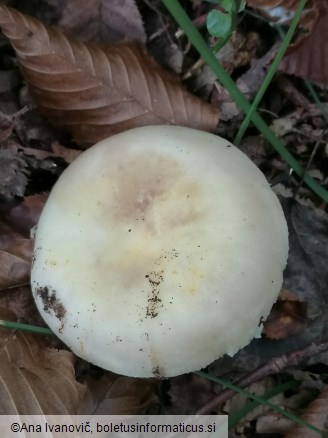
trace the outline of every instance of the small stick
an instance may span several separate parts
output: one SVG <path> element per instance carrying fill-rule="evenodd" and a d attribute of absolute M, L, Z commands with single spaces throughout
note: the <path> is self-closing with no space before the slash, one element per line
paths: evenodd
<path fill-rule="evenodd" d="M 246 387 L 253 383 L 258 381 L 271 374 L 275 374 L 280 372 L 284 369 L 288 367 L 299 365 L 300 362 L 305 359 L 321 352 L 328 350 L 328 342 L 318 344 L 312 344 L 301 350 L 294 351 L 288 355 L 284 355 L 280 357 L 272 359 L 265 364 L 256 369 L 250 374 L 238 380 L 235 384 L 242 388 Z M 213 399 L 196 412 L 196 415 L 205 415 L 219 408 L 224 403 L 235 395 L 235 392 L 229 389 L 225 389 Z"/>

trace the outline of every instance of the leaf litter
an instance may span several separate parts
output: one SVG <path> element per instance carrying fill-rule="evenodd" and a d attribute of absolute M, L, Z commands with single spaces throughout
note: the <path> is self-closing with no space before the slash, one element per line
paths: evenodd
<path fill-rule="evenodd" d="M 0 6 L 0 27 L 12 44 L 20 64 L 22 73 L 28 83 L 32 95 L 44 115 L 56 125 L 71 133 L 75 140 L 83 144 L 92 144 L 109 136 L 137 126 L 161 124 L 175 124 L 207 130 L 214 130 L 219 120 L 219 110 L 187 92 L 179 83 L 174 76 L 162 69 L 149 57 L 141 46 L 134 43 L 120 43 L 116 45 L 98 46 L 82 42 L 66 36 L 55 28 L 46 27 L 37 21 L 4 6 Z"/>
<path fill-rule="evenodd" d="M 74 370 L 74 355 L 67 351 L 48 348 L 46 342 L 37 336 L 11 330 L 0 329 L 0 388 L 1 392 L 0 415 L 32 414 L 37 415 L 65 415 L 77 413 L 85 392 L 85 386 L 76 381 Z M 15 320 L 15 315 L 6 309 L 0 308 L 0 319 Z"/>
<path fill-rule="evenodd" d="M 1 293 L 0 305 L 14 310 L 20 321 L 41 325 L 27 285 L 31 253 L 30 229 L 35 224 L 48 192 L 64 168 L 81 152 L 71 140 L 47 125 L 38 113 L 38 109 L 34 109 L 8 125 L 8 117 L 4 117 L 3 136 L 0 151 L 6 159 L 0 160 L 3 165 L 0 180 L 2 206 L 0 224 L 2 234 L 0 239 L 9 269 L 5 272 L 3 263 L 0 271 L 4 288 Z M 271 322 L 270 332 L 250 344 L 233 358 L 224 357 L 213 363 L 207 370 L 233 380 L 250 373 L 259 365 L 294 351 L 301 351 L 304 346 L 312 342 L 319 343 L 327 339 L 327 320 L 323 309 L 327 306 L 326 288 L 328 281 L 325 266 L 327 258 L 327 219 L 323 211 L 305 207 L 292 199 L 294 183 L 290 178 L 291 188 L 280 189 L 288 197 L 282 201 L 289 224 L 291 237 L 290 244 L 291 250 L 284 285 L 292 294 L 293 298 L 280 300 L 280 309 Z M 41 347 L 39 337 L 1 330 L 0 334 L 9 333 L 14 337 L 12 354 L 14 358 L 16 346 L 23 343 L 33 349 L 36 357 L 46 357 L 53 344 L 61 350 L 52 350 L 53 360 L 68 370 L 72 388 L 76 386 L 81 396 L 70 399 L 71 393 L 62 399 L 61 413 L 66 412 L 129 413 L 153 412 L 160 413 L 186 413 L 195 412 L 219 394 L 222 388 L 192 374 L 161 381 L 130 379 L 100 370 L 75 357 L 56 341 L 45 340 Z M 137 10 L 134 2 L 127 2 L 130 11 L 125 18 L 132 24 L 126 27 L 126 33 L 117 37 L 110 36 L 107 9 L 109 2 L 92 2 L 103 7 L 92 11 L 93 17 L 84 32 L 84 24 L 90 13 L 86 5 L 74 18 L 70 11 L 75 1 L 59 2 L 61 6 L 54 6 L 52 2 L 44 1 L 38 12 L 43 22 L 57 25 L 74 36 L 68 43 L 75 45 L 75 37 L 88 41 L 111 41 L 136 39 L 146 41 L 140 16 L 132 18 Z M 292 126 L 280 134 L 303 161 L 307 160 L 313 141 L 319 136 L 317 129 L 324 129 L 318 108 L 301 100 L 305 93 L 298 87 L 296 91 L 278 79 L 276 84 L 286 95 L 279 92 L 270 100 L 263 102 L 263 109 L 272 113 L 278 112 L 280 119 L 294 117 Z M 266 46 L 261 39 L 261 30 L 253 28 L 255 45 L 247 47 L 247 33 L 241 24 L 239 43 L 232 47 L 231 73 L 241 72 L 236 78 L 250 99 L 256 92 L 265 68 L 269 66 L 275 51 L 273 38 Z M 205 112 L 204 119 L 209 127 L 227 137 L 233 134 L 240 112 L 230 115 L 217 127 L 218 113 L 224 109 L 216 95 L 217 83 L 205 77 L 204 82 L 207 92 L 197 86 L 193 79 L 183 80 L 192 94 L 207 98 L 217 107 L 215 111 L 197 100 Z M 242 146 L 272 181 L 287 169 L 259 137 L 250 135 L 244 139 Z M 3 97 L 0 107 L 5 114 L 13 114 L 32 101 L 19 79 L 19 72 L 11 67 L 3 85 L 0 76 L 0 93 Z M 270 412 L 249 416 L 239 431 L 239 437 L 251 426 L 251 419 L 257 419 L 258 432 L 269 433 L 263 424 L 266 418 L 268 424 L 278 423 L 281 419 Z M 304 359 L 297 367 L 301 367 L 306 375 L 310 375 L 309 366 L 328 371 L 328 354 L 324 352 Z M 185 56 L 179 63 L 182 78 L 196 60 L 194 55 L 186 45 L 178 56 Z M 23 393 L 20 401 L 15 389 L 11 389 L 14 406 L 22 413 L 27 412 L 24 400 L 32 387 L 19 387 Z M 153 43 L 166 34 L 172 25 L 164 13 L 158 23 L 167 27 L 151 31 Z M 304 393 L 303 402 L 295 399 L 292 409 L 307 405 L 320 393 L 318 388 Z M 276 383 L 275 377 L 267 377 L 254 386 L 254 390 L 261 393 Z M 301 188 L 296 199 L 313 206 L 318 204 L 309 192 Z M 22 65 L 33 93 L 40 71 L 31 72 Z M 35 393 L 44 404 L 44 412 L 56 413 L 59 405 L 53 406 L 36 389 Z M 313 170 L 327 159 L 327 153 L 323 143 Z M 37 373 L 43 362 L 31 365 L 24 355 L 23 361 Z M 141 49 L 126 43 L 130 55 Z M 63 41 L 59 33 L 43 30 L 47 34 L 56 35 L 53 39 Z M 289 398 L 281 396 L 278 402 L 288 407 Z M 34 13 L 32 1 L 23 12 Z M 62 398 L 61 391 L 65 386 L 60 383 L 56 400 Z M 282 103 L 288 106 L 289 112 L 281 113 Z M 222 408 L 230 412 L 232 407 L 229 401 Z M 201 14 L 205 10 L 194 8 L 194 15 Z M 8 396 L 2 407 L 7 414 Z M 286 431 L 292 424 L 284 424 L 280 430 Z M 3 319 L 15 318 L 7 313 L 2 315 Z M 19 25 L 16 31 L 13 27 L 10 32 L 23 32 Z M 133 27 L 138 30 L 139 36 L 133 36 Z M 137 54 L 138 63 L 146 55 Z M 175 79 L 173 90 L 181 86 Z M 39 31 L 40 25 L 33 23 L 34 29 Z M 142 9 L 144 18 L 147 7 L 146 3 Z M 181 48 L 181 42 L 170 36 Z M 81 143 L 88 143 L 84 134 Z M 191 97 L 193 110 L 196 101 Z M 324 168 L 319 168 L 324 178 Z M 4 42 L 5 51 L 10 50 Z M 310 34 L 311 24 L 306 29 Z M 84 382 L 81 386 L 76 379 Z"/>

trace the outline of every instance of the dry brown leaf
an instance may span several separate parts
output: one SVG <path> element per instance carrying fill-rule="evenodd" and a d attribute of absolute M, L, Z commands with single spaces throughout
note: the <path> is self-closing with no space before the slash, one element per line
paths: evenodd
<path fill-rule="evenodd" d="M 67 163 L 70 163 L 82 153 L 82 151 L 80 150 L 68 148 L 57 143 L 52 145 L 52 148 L 54 152 L 54 156 L 60 157 L 64 159 Z"/>
<path fill-rule="evenodd" d="M 13 130 L 14 126 L 14 120 L 9 116 L 5 114 L 0 111 L 0 144 L 7 140 L 11 134 Z"/>
<path fill-rule="evenodd" d="M 26 106 L 21 109 L 15 113 L 10 115 L 6 114 L 1 111 L 0 112 L 0 144 L 6 141 L 10 136 L 15 126 L 15 124 L 18 118 L 23 114 L 29 111 L 29 107 Z M 6 73 L 4 72 L 0 72 L 0 85 L 1 83 L 1 73 Z M 1 88 L 0 91 L 1 93 Z"/>
<path fill-rule="evenodd" d="M 308 0 L 304 9 L 300 23 L 304 27 L 308 29 L 309 33 L 300 35 L 297 41 L 287 49 L 286 53 L 280 65 L 280 70 L 286 73 L 302 77 L 315 82 L 324 83 L 328 82 L 328 47 L 326 43 L 328 39 L 328 2 L 325 0 Z M 284 21 L 290 21 L 299 3 L 299 0 L 247 0 L 247 4 L 252 7 L 258 8 L 269 14 L 272 13 L 277 20 L 282 13 L 280 18 L 285 17 Z"/>
<path fill-rule="evenodd" d="M 53 143 L 51 146 L 53 152 L 32 148 L 26 147 L 22 147 L 21 150 L 23 151 L 25 156 L 31 156 L 35 158 L 40 161 L 48 158 L 52 158 L 56 157 L 61 158 L 68 163 L 70 163 L 78 156 L 83 152 L 83 150 L 68 148 L 58 143 Z"/>
<path fill-rule="evenodd" d="M 5 146 L 0 147 L 0 201 L 7 200 L 5 201 L 10 201 L 17 196 L 21 197 L 24 195 L 26 186 L 28 181 L 27 176 L 29 172 L 28 172 L 26 163 L 22 157 L 18 152 L 19 145 L 10 139 L 7 139 Z"/>
<path fill-rule="evenodd" d="M 46 201 L 48 197 L 48 194 L 38 194 L 36 195 L 28 196 L 18 205 L 9 210 L 5 215 L 4 218 L 7 222 L 10 222 L 12 226 L 16 231 L 29 238 L 31 229 L 36 225 L 38 221 L 43 208 Z"/>
<path fill-rule="evenodd" d="M 56 12 L 60 14 L 60 18 L 56 23 L 57 26 L 66 31 L 85 41 L 114 42 L 122 40 L 137 40 L 141 42 L 146 42 L 146 36 L 141 16 L 134 0 L 122 0 L 118 1 L 106 0 L 88 0 L 86 3 L 79 0 L 64 0 L 56 4 Z"/>
<path fill-rule="evenodd" d="M 36 306 L 29 284 L 26 285 L 9 289 L 0 293 L 0 308 L 5 308 L 14 312 L 18 321 L 24 323 L 42 327 L 45 326 L 44 320 L 42 318 Z"/>
<path fill-rule="evenodd" d="M 289 47 L 280 65 L 280 70 L 286 73 L 302 77 L 315 82 L 324 83 L 328 83 L 328 47 L 327 43 L 328 39 L 328 7 L 327 10 L 322 12 L 316 22 L 310 35 L 302 39 L 295 44 Z"/>
<path fill-rule="evenodd" d="M 264 324 L 263 332 L 268 338 L 277 340 L 280 339 L 285 339 L 289 336 L 299 334 L 306 328 L 307 316 L 307 304 L 301 300 L 294 294 L 288 290 L 282 289 L 277 302 L 273 306 L 270 314 Z"/>
<path fill-rule="evenodd" d="M 326 386 L 316 399 L 311 403 L 304 414 L 301 418 L 305 421 L 319 429 L 324 431 L 324 436 L 328 436 L 328 429 L 327 425 L 328 421 L 328 386 Z M 284 438 L 316 438 L 320 435 L 304 426 L 296 424 L 286 435 L 285 433 Z"/>
<path fill-rule="evenodd" d="M 36 20 L 4 6 L 0 6 L 0 26 L 13 45 L 24 76 L 29 85 L 31 93 L 42 111 L 53 123 L 71 132 L 74 138 L 82 144 L 92 144 L 111 135 L 134 127 L 157 124 L 177 124 L 205 130 L 213 130 L 218 122 L 218 110 L 184 90 L 174 76 L 163 70 L 146 54 L 141 46 L 137 44 L 98 45 L 85 43 L 66 37 L 58 30 L 46 27 Z"/>
<path fill-rule="evenodd" d="M 7 224 L 0 222 L 0 290 L 18 286 L 25 284 L 29 282 L 29 278 L 31 261 L 33 248 L 33 243 L 30 238 L 26 238 L 16 232 Z"/>
<path fill-rule="evenodd" d="M 32 414 L 37 415 L 74 415 L 77 411 L 85 392 L 85 386 L 79 383 L 75 379 L 73 363 L 73 356 L 70 352 L 47 348 L 37 336 L 11 330 L 0 329 L 0 415 L 28 415 Z M 13 313 L 1 307 L 0 312 L 0 319 L 9 320 L 15 319 Z"/>
<path fill-rule="evenodd" d="M 33 248 L 33 242 L 30 236 L 30 230 L 37 222 L 46 199 L 46 195 L 36 195 L 27 198 L 18 206 L 3 214 L 0 223 L 0 290 L 20 286 L 28 283 L 29 279 Z"/>

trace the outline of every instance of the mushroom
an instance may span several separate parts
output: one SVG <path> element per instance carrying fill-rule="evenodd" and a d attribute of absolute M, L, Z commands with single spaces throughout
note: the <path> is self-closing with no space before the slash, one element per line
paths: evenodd
<path fill-rule="evenodd" d="M 256 335 L 260 321 L 266 318 L 281 288 L 288 252 L 288 230 L 281 206 L 262 173 L 244 154 L 226 140 L 209 133 L 178 126 L 150 126 L 130 130 L 103 140 L 79 156 L 63 173 L 54 187 L 42 213 L 37 229 L 31 279 L 33 294 L 39 311 L 53 332 L 79 356 L 105 369 L 121 374 L 138 377 L 170 377 L 200 369 L 225 354 L 233 355 Z"/>

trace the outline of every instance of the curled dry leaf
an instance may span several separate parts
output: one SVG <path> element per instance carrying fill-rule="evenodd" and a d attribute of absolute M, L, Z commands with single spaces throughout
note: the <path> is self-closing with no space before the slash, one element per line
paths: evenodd
<path fill-rule="evenodd" d="M 218 122 L 218 110 L 184 90 L 174 76 L 163 70 L 148 56 L 140 45 L 133 43 L 110 45 L 99 45 L 84 43 L 65 36 L 58 30 L 46 27 L 34 19 L 2 5 L 0 9 L 0 25 L 4 33 L 10 40 L 14 48 L 24 76 L 37 103 L 45 116 L 55 124 L 71 132 L 74 138 L 82 144 L 92 144 L 106 137 L 133 127 L 156 124 L 177 124 L 205 130 L 213 130 Z"/>
<path fill-rule="evenodd" d="M 85 386 L 79 383 L 75 379 L 73 363 L 73 356 L 70 352 L 47 348 L 39 337 L 11 330 L 0 329 L 0 415 L 32 415 L 72 415 L 76 414 L 85 392 Z M 11 320 L 15 319 L 13 313 L 0 307 L 0 319 Z"/>

